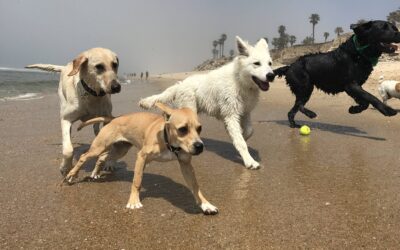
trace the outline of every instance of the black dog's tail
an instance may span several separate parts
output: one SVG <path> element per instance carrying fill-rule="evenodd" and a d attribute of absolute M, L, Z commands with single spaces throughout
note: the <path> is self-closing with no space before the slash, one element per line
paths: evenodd
<path fill-rule="evenodd" d="M 274 70 L 273 69 L 274 74 L 278 76 L 279 77 L 283 77 L 281 76 L 286 75 L 287 70 L 288 72 L 289 66 L 284 66 L 279 68 L 278 68 Z"/>

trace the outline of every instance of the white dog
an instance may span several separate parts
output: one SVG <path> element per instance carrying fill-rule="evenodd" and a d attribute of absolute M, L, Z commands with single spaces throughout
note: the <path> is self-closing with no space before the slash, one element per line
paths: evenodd
<path fill-rule="evenodd" d="M 378 86 L 378 91 L 384 103 L 386 104 L 388 99 L 393 98 L 391 97 L 399 98 L 400 100 L 400 83 L 399 81 L 391 80 L 387 80 L 383 81 L 383 76 L 381 76 L 379 80 L 380 84 L 379 88 Z"/>
<path fill-rule="evenodd" d="M 116 54 L 110 50 L 102 48 L 94 48 L 81 53 L 76 59 L 64 66 L 46 64 L 37 64 L 26 66 L 26 68 L 36 68 L 48 71 L 61 72 L 58 93 L 60 100 L 60 110 L 62 134 L 63 158 L 60 168 L 61 174 L 66 175 L 72 167 L 73 152 L 73 148 L 71 140 L 71 129 L 72 123 L 78 120 L 85 121 L 92 118 L 100 116 L 111 116 L 112 108 L 110 94 L 116 93 L 120 92 L 121 86 L 117 78 L 117 74 L 119 62 Z M 96 136 L 99 131 L 99 124 L 93 126 Z"/>
<path fill-rule="evenodd" d="M 139 105 L 144 108 L 148 109 L 154 106 L 155 102 L 170 103 L 179 108 L 184 107 L 188 107 L 196 112 L 205 113 L 223 121 L 235 147 L 241 156 L 246 167 L 250 169 L 258 169 L 260 164 L 252 158 L 249 152 L 245 141 L 252 135 L 253 131 L 251 124 L 250 113 L 255 107 L 258 101 L 260 89 L 266 92 L 269 88 L 269 82 L 273 80 L 274 75 L 271 67 L 272 63 L 267 44 L 265 40 L 261 39 L 254 47 L 245 42 L 240 38 L 236 36 L 236 42 L 239 55 L 230 63 L 206 74 L 200 74 L 191 76 L 180 82 L 170 87 L 160 94 L 151 96 L 140 101 Z"/>

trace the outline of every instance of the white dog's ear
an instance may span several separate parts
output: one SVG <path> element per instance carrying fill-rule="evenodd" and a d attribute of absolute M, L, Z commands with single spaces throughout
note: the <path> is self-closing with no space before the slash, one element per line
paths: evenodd
<path fill-rule="evenodd" d="M 247 43 L 242 40 L 239 36 L 236 36 L 236 42 L 239 56 L 240 55 L 245 56 L 249 56 L 249 49 Z"/>
<path fill-rule="evenodd" d="M 82 54 L 73 60 L 73 68 L 69 74 L 68 75 L 68 76 L 72 76 L 78 73 L 79 72 L 82 65 L 84 63 L 88 61 L 88 58 L 84 55 Z"/>
<path fill-rule="evenodd" d="M 266 48 L 268 50 L 269 47 L 267 41 L 263 38 L 261 38 L 257 43 L 255 47 L 258 48 Z"/>
<path fill-rule="evenodd" d="M 157 102 L 156 104 L 155 102 L 155 106 L 162 111 L 163 111 L 166 119 L 166 121 L 168 121 L 173 111 L 174 110 L 164 104 L 159 102 Z"/>

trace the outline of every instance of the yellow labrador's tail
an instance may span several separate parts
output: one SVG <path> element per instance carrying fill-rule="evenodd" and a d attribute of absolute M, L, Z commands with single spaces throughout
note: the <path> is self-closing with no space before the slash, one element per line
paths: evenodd
<path fill-rule="evenodd" d="M 98 123 L 102 122 L 104 123 L 108 123 L 116 117 L 97 117 L 92 119 L 91 119 L 81 123 L 77 129 L 79 131 L 83 128 L 89 125 Z"/>
<path fill-rule="evenodd" d="M 50 64 L 34 64 L 30 65 L 24 67 L 26 68 L 33 69 L 40 69 L 45 71 L 56 72 L 61 72 L 64 68 L 65 66 L 54 65 Z"/>

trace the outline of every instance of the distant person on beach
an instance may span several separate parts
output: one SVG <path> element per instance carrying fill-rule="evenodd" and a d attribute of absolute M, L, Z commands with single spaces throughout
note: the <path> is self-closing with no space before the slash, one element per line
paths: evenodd
<path fill-rule="evenodd" d="M 149 72 L 147 70 L 145 74 L 146 74 L 146 80 L 147 80 L 149 76 Z"/>
<path fill-rule="evenodd" d="M 141 72 L 141 76 L 140 77 L 142 81 L 143 78 L 143 72 Z"/>

